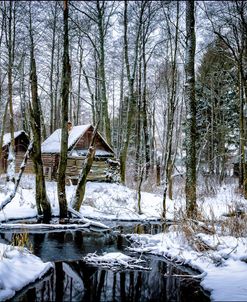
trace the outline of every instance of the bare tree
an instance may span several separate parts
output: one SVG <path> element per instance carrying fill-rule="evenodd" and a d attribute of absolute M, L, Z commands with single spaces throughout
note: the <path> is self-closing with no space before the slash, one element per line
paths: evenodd
<path fill-rule="evenodd" d="M 81 32 L 88 40 L 91 44 L 93 48 L 96 55 L 96 59 L 98 64 L 97 73 L 97 80 L 96 87 L 99 86 L 100 106 L 100 112 L 101 116 L 97 117 L 100 121 L 100 127 L 103 131 L 109 144 L 111 144 L 111 125 L 110 121 L 108 104 L 107 89 L 107 83 L 105 65 L 105 59 L 106 55 L 105 46 L 106 37 L 108 30 L 110 26 L 110 20 L 114 12 L 115 6 L 113 1 L 111 4 L 106 1 L 101 1 L 97 0 L 89 3 L 84 3 L 82 10 L 78 6 L 72 5 L 76 10 L 82 14 L 89 24 L 92 24 L 92 28 L 96 25 L 97 30 L 92 33 L 88 30 L 83 29 L 78 23 L 73 20 L 74 23 Z M 87 83 L 87 87 L 89 87 L 88 82 Z"/>
<path fill-rule="evenodd" d="M 132 131 L 132 126 L 134 114 L 136 106 L 136 97 L 134 89 L 135 87 L 135 82 L 137 69 L 138 57 L 139 43 L 140 33 L 143 21 L 143 16 L 145 8 L 147 4 L 147 1 L 144 1 L 140 4 L 136 34 L 134 46 L 134 51 L 132 64 L 130 64 L 129 53 L 128 30 L 128 3 L 126 0 L 124 8 L 124 54 L 128 85 L 128 106 L 127 124 L 126 129 L 123 140 L 123 143 L 120 154 L 120 159 L 121 179 L 122 183 L 125 183 L 126 165 L 128 149 L 131 135 Z"/>

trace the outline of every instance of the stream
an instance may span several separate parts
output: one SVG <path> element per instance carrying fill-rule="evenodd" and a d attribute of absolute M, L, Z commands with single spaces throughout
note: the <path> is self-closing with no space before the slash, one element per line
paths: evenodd
<path fill-rule="evenodd" d="M 131 244 L 120 234 L 141 233 L 155 234 L 161 232 L 165 227 L 158 223 L 149 223 L 143 224 L 131 222 L 132 223 L 120 222 L 111 222 L 112 231 L 98 232 L 91 232 L 87 230 L 46 231 L 38 230 L 29 230 L 27 246 L 35 255 L 39 257 L 45 262 L 50 261 L 54 262 L 54 269 L 52 269 L 41 279 L 29 285 L 17 293 L 10 301 L 21 301 L 25 302 L 34 301 L 100 301 L 104 302 L 113 301 L 196 301 L 210 301 L 209 295 L 202 290 L 198 280 L 187 276 L 197 273 L 190 269 L 182 266 L 178 266 L 168 261 L 161 257 L 150 255 L 140 255 L 132 253 L 125 249 Z M 102 268 L 86 263 L 82 258 L 89 253 L 96 253 L 100 255 L 106 252 L 119 252 L 145 260 L 150 270 L 132 269 L 114 269 Z M 24 232 L 20 230 L 9 231 L 11 230 L 0 231 L 0 242 L 7 243 L 11 243 L 17 235 Z"/>

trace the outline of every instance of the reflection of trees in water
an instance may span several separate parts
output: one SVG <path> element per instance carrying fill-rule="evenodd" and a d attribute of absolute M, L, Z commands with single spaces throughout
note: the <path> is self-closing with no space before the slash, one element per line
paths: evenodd
<path fill-rule="evenodd" d="M 115 271 L 100 269 L 88 265 L 82 261 L 64 262 L 57 262 L 53 273 L 46 277 L 44 281 L 37 283 L 35 287 L 30 288 L 25 294 L 19 297 L 19 301 L 31 301 L 35 300 L 46 301 L 119 301 L 125 302 L 132 301 L 201 301 L 199 302 L 210 301 L 200 292 L 199 283 L 195 289 L 194 285 L 186 283 L 185 279 L 174 277 L 173 274 L 181 274 L 181 272 L 172 265 L 162 261 L 153 260 L 149 263 L 152 268 L 151 272 L 143 271 Z"/>
<path fill-rule="evenodd" d="M 136 224 L 134 227 L 134 233 L 141 234 L 149 234 L 153 235 L 157 234 L 166 230 L 167 226 L 167 224 L 165 223 L 162 224 L 158 223 L 150 223 L 146 224 Z"/>

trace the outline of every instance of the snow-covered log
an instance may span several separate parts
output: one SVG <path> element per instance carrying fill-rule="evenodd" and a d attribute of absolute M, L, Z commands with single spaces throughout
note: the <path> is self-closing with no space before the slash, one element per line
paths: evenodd
<path fill-rule="evenodd" d="M 119 252 L 114 252 L 110 253 L 106 253 L 101 256 L 100 256 L 95 253 L 91 253 L 84 257 L 82 259 L 88 263 L 107 268 L 116 269 L 122 268 L 129 269 L 134 269 L 149 270 L 151 269 L 140 264 L 146 264 L 146 261 L 140 259 L 134 258 Z"/>
<path fill-rule="evenodd" d="M 109 229 L 109 227 L 104 224 L 99 222 L 93 221 L 84 217 L 83 216 L 82 214 L 70 207 L 68 207 L 68 212 L 69 212 L 74 215 L 78 218 L 80 219 L 80 221 L 86 224 L 89 224 L 87 225 L 91 227 L 89 228 L 95 227 L 101 229 Z"/>

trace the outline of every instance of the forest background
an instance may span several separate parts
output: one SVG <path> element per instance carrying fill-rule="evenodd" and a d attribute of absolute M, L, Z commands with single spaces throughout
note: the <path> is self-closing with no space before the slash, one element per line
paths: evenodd
<path fill-rule="evenodd" d="M 129 186 L 141 185 L 148 191 L 161 186 L 164 193 L 164 205 L 167 197 L 172 199 L 188 179 L 188 171 L 192 171 L 190 187 L 196 187 L 196 182 L 203 185 L 203 189 L 197 192 L 197 196 L 214 193 L 216 186 L 222 184 L 228 176 L 233 176 L 233 164 L 239 164 L 238 175 L 240 192 L 247 197 L 247 171 L 245 165 L 246 126 L 247 108 L 246 102 L 247 90 L 247 3 L 242 1 L 121 1 L 70 1 L 68 5 L 67 28 L 68 69 L 70 74 L 68 86 L 68 119 L 75 125 L 99 122 L 99 129 L 113 147 L 121 164 L 121 181 Z M 40 117 L 39 134 L 42 141 L 65 122 L 61 112 L 63 105 L 64 72 L 65 34 L 64 2 L 55 1 L 1 1 L 0 26 L 0 94 L 1 142 L 5 133 L 22 129 L 31 136 L 35 136 L 35 113 Z M 195 74 L 193 103 L 188 96 L 188 84 L 195 69 Z M 186 193 L 190 200 L 195 201 L 196 191 L 188 192 L 188 182 Z M 37 88 L 36 101 L 33 85 L 36 81 Z M 193 19 L 195 15 L 195 38 Z M 38 78 L 33 77 L 35 69 Z"/>

